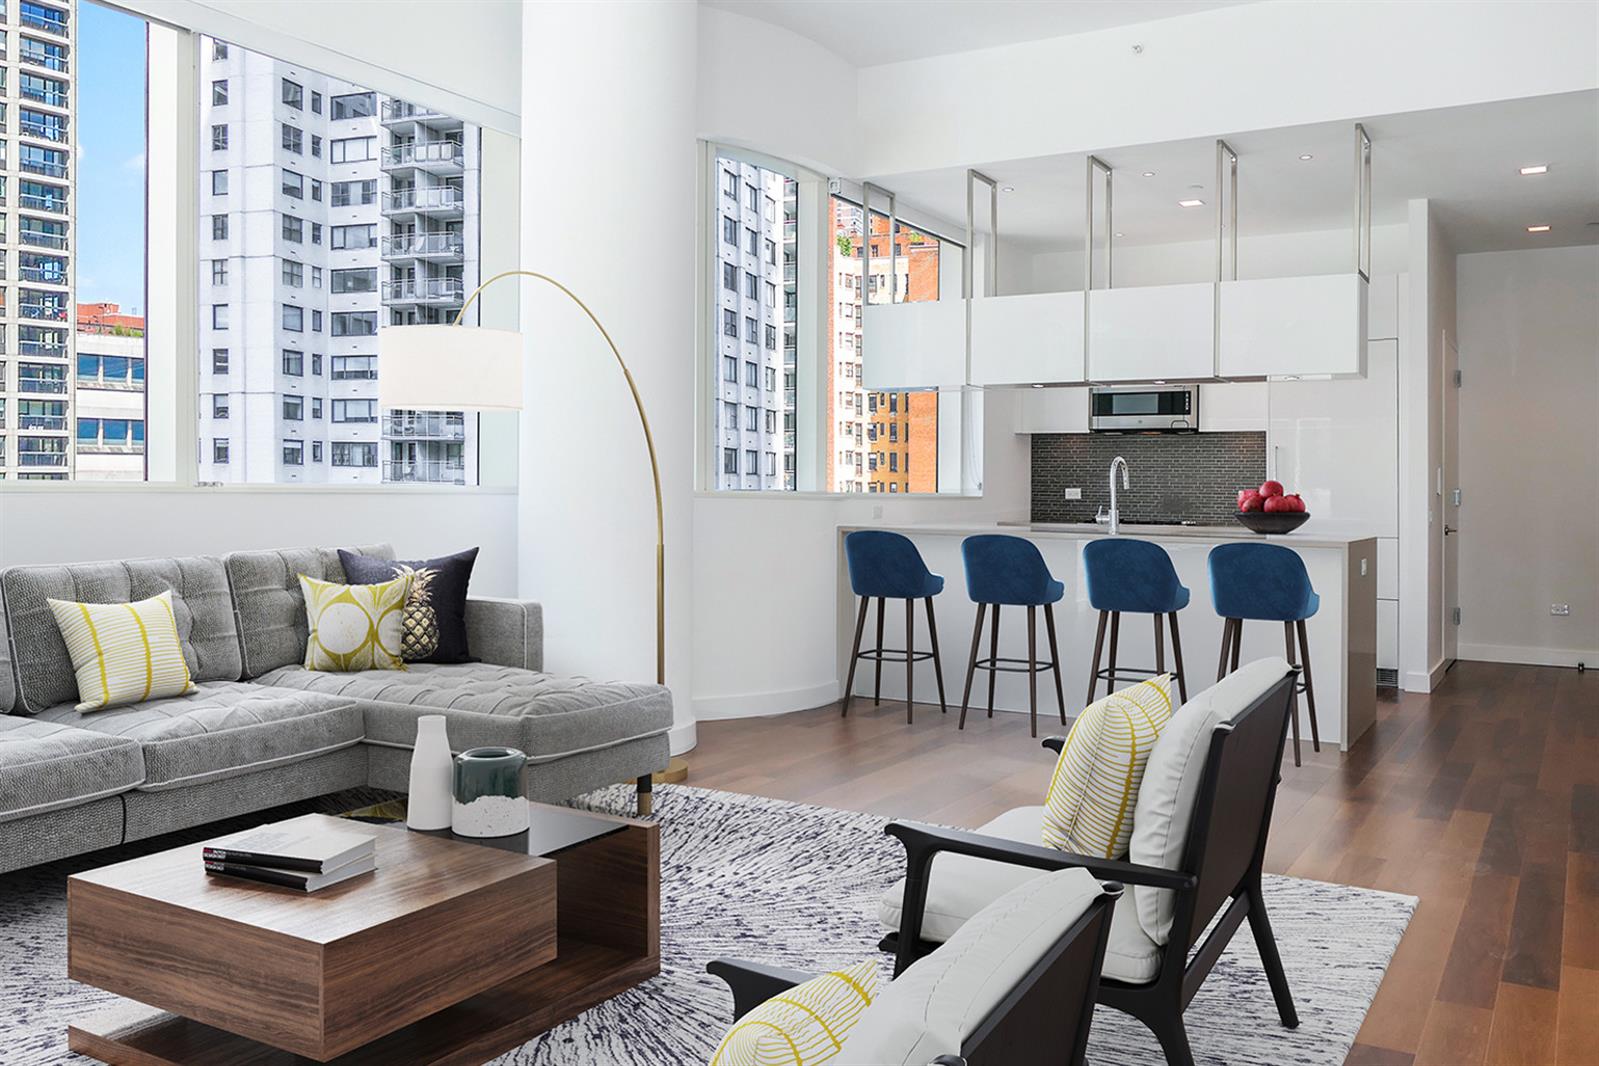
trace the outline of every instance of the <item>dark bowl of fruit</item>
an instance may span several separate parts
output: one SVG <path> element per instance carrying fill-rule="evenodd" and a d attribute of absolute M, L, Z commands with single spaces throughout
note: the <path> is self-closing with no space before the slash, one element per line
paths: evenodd
<path fill-rule="evenodd" d="M 1268 535 L 1288 533 L 1302 526 L 1310 518 L 1303 500 L 1296 494 L 1286 494 L 1280 481 L 1268 480 L 1259 487 L 1240 490 L 1238 497 L 1238 510 L 1234 517 L 1245 527 L 1258 534 Z"/>

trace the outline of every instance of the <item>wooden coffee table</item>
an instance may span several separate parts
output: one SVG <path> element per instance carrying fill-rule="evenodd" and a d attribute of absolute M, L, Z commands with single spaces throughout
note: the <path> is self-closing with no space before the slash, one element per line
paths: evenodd
<path fill-rule="evenodd" d="M 312 894 L 204 874 L 197 843 L 72 876 L 68 883 L 68 976 L 128 998 L 99 1017 L 69 1026 L 70 1049 L 118 1065 L 276 1066 L 309 1060 L 345 1064 L 476 1064 L 492 1059 L 659 972 L 659 834 L 653 823 L 532 803 L 532 831 L 487 843 L 379 824 L 367 827 L 377 838 L 378 871 Z M 347 829 L 350 821 L 308 815 Z"/>

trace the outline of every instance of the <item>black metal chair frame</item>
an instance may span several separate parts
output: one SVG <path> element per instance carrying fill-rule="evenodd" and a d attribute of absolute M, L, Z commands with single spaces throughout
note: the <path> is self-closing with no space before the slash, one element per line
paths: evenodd
<path fill-rule="evenodd" d="M 1098 1001 L 1135 1016 L 1155 1034 L 1171 1066 L 1190 1066 L 1193 1062 L 1182 1013 L 1242 923 L 1249 922 L 1284 1027 L 1295 1028 L 1299 1022 L 1261 894 L 1262 867 L 1298 672 L 1295 667 L 1239 715 L 1213 731 L 1179 868 L 1167 869 L 1066 853 L 1049 847 L 916 824 L 892 823 L 884 830 L 906 845 L 907 868 L 900 929 L 882 940 L 880 947 L 895 954 L 895 974 L 938 945 L 921 937 L 931 864 L 938 853 L 947 852 L 1048 870 L 1083 866 L 1097 877 L 1133 885 L 1173 890 L 1176 896 L 1174 922 L 1154 981 L 1132 985 L 1103 976 Z M 1222 916 L 1201 944 L 1199 939 L 1219 909 Z M 1043 745 L 1058 752 L 1065 738 L 1051 737 Z"/>
<path fill-rule="evenodd" d="M 909 649 L 892 649 L 883 647 L 885 597 L 876 597 L 876 647 L 864 650 L 860 647 L 871 597 L 862 596 L 860 602 L 851 657 L 845 686 L 841 716 L 847 716 L 853 696 L 853 683 L 858 662 L 864 658 L 875 662 L 873 706 L 881 705 L 882 662 L 905 662 L 907 691 L 906 700 L 907 724 L 913 721 L 914 669 L 916 662 L 933 659 L 941 713 L 947 712 L 933 601 L 932 597 L 924 597 L 931 647 L 930 651 L 922 652 L 914 651 L 915 599 L 906 599 L 906 641 Z"/>
<path fill-rule="evenodd" d="M 1046 664 L 1037 662 L 1037 606 L 1028 605 L 1028 659 L 998 656 L 999 622 L 1001 604 L 978 603 L 966 683 L 962 699 L 958 729 L 964 729 L 973 681 L 977 670 L 989 670 L 987 717 L 992 718 L 994 713 L 995 684 L 998 672 L 1025 673 L 1029 674 L 1029 706 L 1031 735 L 1037 737 L 1037 675 L 1039 671 L 1053 672 L 1061 725 L 1068 724 L 1055 624 L 1052 604 L 1042 604 L 1051 658 Z M 993 610 L 990 632 L 989 658 L 978 659 L 986 611 L 991 606 Z"/>
<path fill-rule="evenodd" d="M 1319 729 L 1316 713 L 1306 622 L 1302 619 L 1295 622 L 1284 622 L 1286 660 L 1292 666 L 1296 666 L 1302 671 L 1302 680 L 1297 684 L 1290 721 L 1293 744 L 1294 766 L 1301 766 L 1300 729 L 1298 710 L 1298 694 L 1304 694 L 1310 721 L 1313 751 L 1320 753 Z M 1238 669 L 1241 650 L 1242 618 L 1225 618 L 1217 678 L 1218 682 L 1228 673 Z M 1299 654 L 1296 661 L 1295 637 L 1298 641 Z"/>
<path fill-rule="evenodd" d="M 1107 694 L 1115 690 L 1117 676 L 1130 676 L 1134 680 L 1144 680 L 1166 673 L 1163 620 L 1169 623 L 1175 667 L 1174 676 L 1178 687 L 1180 703 L 1188 700 L 1177 612 L 1151 614 L 1153 620 L 1156 663 L 1154 670 L 1117 665 L 1120 619 L 1123 612 L 1102 610 L 1099 613 L 1087 701 L 1093 704 L 1099 681 L 1105 681 Z M 1109 666 L 1101 667 L 1108 622 L 1109 630 Z"/>
<path fill-rule="evenodd" d="M 1102 968 L 1113 909 L 1124 888 L 1119 884 L 1106 883 L 1102 894 L 1033 966 L 965 1040 L 958 1055 L 942 1055 L 932 1061 L 939 1066 L 1014 1066 L 1021 1063 L 1058 1062 L 1079 1066 L 1084 1063 L 1097 990 L 1096 978 Z M 717 959 L 707 965 L 708 972 L 725 980 L 733 994 L 735 1021 L 772 997 L 817 975 L 739 960 Z"/>

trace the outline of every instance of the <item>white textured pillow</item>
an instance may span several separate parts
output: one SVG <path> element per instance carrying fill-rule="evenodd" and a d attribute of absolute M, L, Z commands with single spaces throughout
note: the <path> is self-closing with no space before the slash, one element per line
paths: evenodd
<path fill-rule="evenodd" d="M 995 900 L 963 925 L 947 942 L 906 969 L 883 990 L 850 1035 L 833 1066 L 923 1066 L 941 1055 L 959 1055 L 962 1045 L 1037 962 L 1083 914 L 1104 889 L 1086 869 L 1071 868 L 1033 878 Z"/>
<path fill-rule="evenodd" d="M 73 664 L 80 698 L 76 710 L 86 712 L 147 700 L 183 695 L 195 689 L 183 652 L 172 604 L 173 593 L 169 590 L 147 599 L 130 603 L 95 604 L 47 599 Z"/>
<path fill-rule="evenodd" d="M 1164 674 L 1112 693 L 1088 706 L 1075 720 L 1064 744 L 1046 796 L 1041 837 L 1045 845 L 1078 854 L 1114 860 L 1125 857 L 1133 830 L 1134 807 L 1147 761 L 1158 737 L 1172 715 L 1171 675 Z"/>
<path fill-rule="evenodd" d="M 1183 704 L 1162 733 L 1147 762 L 1136 803 L 1128 859 L 1133 863 L 1175 870 L 1182 859 L 1197 792 L 1209 750 L 1211 734 L 1218 724 L 1232 720 L 1287 674 L 1290 668 L 1285 660 L 1279 657 L 1253 661 Z M 1141 886 L 1132 886 L 1139 922 L 1146 934 L 1159 945 L 1167 944 L 1174 918 L 1174 895 L 1170 890 Z"/>

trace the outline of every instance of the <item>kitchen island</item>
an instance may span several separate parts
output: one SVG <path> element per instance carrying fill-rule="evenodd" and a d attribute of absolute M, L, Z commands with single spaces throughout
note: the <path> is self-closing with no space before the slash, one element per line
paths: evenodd
<path fill-rule="evenodd" d="M 1240 526 L 1122 525 L 1118 536 L 1153 541 L 1166 549 L 1183 584 L 1192 590 L 1191 604 L 1178 614 L 1190 698 L 1215 682 L 1223 622 L 1213 611 L 1206 559 L 1211 548 L 1225 542 L 1263 540 L 1297 551 L 1321 600 L 1318 613 L 1306 622 L 1321 738 L 1325 745 L 1345 751 L 1373 725 L 1376 713 L 1377 540 L 1364 531 L 1313 522 L 1291 534 L 1262 537 Z M 1098 616 L 1088 603 L 1081 558 L 1083 544 L 1109 535 L 1105 526 L 1092 523 L 1002 523 L 840 526 L 838 558 L 838 618 L 839 678 L 847 676 L 857 601 L 851 593 L 842 545 L 843 536 L 858 528 L 887 529 L 911 537 L 931 570 L 946 577 L 946 588 L 934 601 L 950 716 L 955 717 L 964 685 L 976 608 L 967 595 L 959 545 L 966 536 L 1001 532 L 1029 539 L 1039 547 L 1054 577 L 1067 587 L 1055 609 L 1068 716 L 1075 716 L 1085 704 Z M 1123 616 L 1118 666 L 1149 669 L 1154 664 L 1154 625 L 1148 616 Z M 1245 623 L 1240 662 L 1285 654 L 1282 625 L 1269 622 Z M 1001 613 L 1000 656 L 1025 659 L 1027 653 L 1026 610 L 1010 607 Z M 995 709 L 1027 712 L 1029 680 L 1025 672 L 998 674 Z M 1060 731 L 1054 684 L 1048 673 L 1038 676 L 1039 732 Z M 856 671 L 856 713 L 870 713 L 874 679 L 873 663 L 864 659 Z M 904 700 L 904 664 L 886 663 L 882 675 L 882 700 Z M 966 729 L 982 729 L 987 703 L 987 674 L 979 672 Z M 885 610 L 884 646 L 904 648 L 904 610 Z M 916 694 L 922 704 L 936 697 L 931 660 L 917 664 Z M 1301 734 L 1308 753 L 1310 737 L 1308 712 L 1300 699 Z M 918 607 L 917 645 L 927 648 L 925 615 Z M 1039 619 L 1039 660 L 1048 661 L 1048 647 Z M 865 643 L 871 645 L 875 615 L 869 618 Z M 988 656 L 987 631 L 978 657 Z"/>

